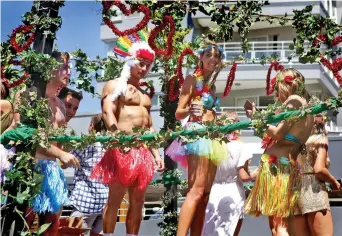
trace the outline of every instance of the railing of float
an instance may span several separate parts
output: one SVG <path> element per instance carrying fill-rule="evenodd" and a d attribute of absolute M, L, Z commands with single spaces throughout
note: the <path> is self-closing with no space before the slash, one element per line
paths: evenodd
<path fill-rule="evenodd" d="M 235 130 L 247 129 L 254 124 L 255 120 L 249 121 L 241 121 L 237 123 L 220 126 L 210 126 L 198 129 L 177 131 L 169 133 L 164 131 L 164 133 L 161 131 L 157 133 L 138 135 L 118 135 L 114 137 L 110 136 L 97 136 L 94 141 L 99 142 L 110 142 L 114 140 L 120 143 L 130 143 L 137 140 L 148 145 L 148 141 L 154 141 L 158 139 L 162 139 L 165 141 L 168 139 L 174 139 L 180 136 L 201 136 L 208 132 L 230 133 Z M 332 98 L 329 103 L 322 103 L 306 109 L 306 111 L 302 110 L 293 110 L 274 115 L 266 118 L 265 123 L 268 124 L 288 119 L 292 117 L 301 116 L 308 114 L 317 114 L 333 108 L 342 106 L 342 101 L 336 98 Z M 35 132 L 35 129 L 27 126 L 22 125 L 15 129 L 7 132 L 1 136 L 1 144 L 7 144 L 12 141 L 20 141 L 24 142 L 29 140 Z M 81 142 L 84 136 L 57 136 L 55 137 L 49 137 L 49 141 L 56 141 L 60 143 L 70 142 L 72 141 Z"/>

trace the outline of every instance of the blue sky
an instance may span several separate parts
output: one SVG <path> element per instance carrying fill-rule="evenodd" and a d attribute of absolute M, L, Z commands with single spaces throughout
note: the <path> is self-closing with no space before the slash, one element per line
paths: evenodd
<path fill-rule="evenodd" d="M 93 1 L 66 1 L 64 7 L 60 8 L 59 13 L 63 20 L 62 26 L 57 33 L 57 41 L 55 41 L 60 51 L 67 51 L 71 52 L 76 50 L 77 48 L 81 48 L 91 59 L 98 55 L 102 57 L 106 56 L 107 47 L 105 43 L 100 40 L 101 8 L 102 10 L 101 3 Z M 30 11 L 32 5 L 32 1 L 5 1 L 1 0 L 1 41 L 5 41 L 9 38 L 6 36 L 11 34 L 12 30 L 22 23 L 21 17 L 25 12 Z M 78 113 L 91 112 L 100 112 L 100 101 L 96 98 L 92 98 L 92 96 L 84 92 L 84 100 L 81 102 Z"/>

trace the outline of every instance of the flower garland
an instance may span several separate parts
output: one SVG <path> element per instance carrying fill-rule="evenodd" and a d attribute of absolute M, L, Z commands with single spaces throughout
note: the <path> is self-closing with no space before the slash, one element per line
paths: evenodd
<path fill-rule="evenodd" d="M 275 88 L 276 80 L 276 78 L 274 78 L 273 77 L 272 82 L 270 78 L 272 70 L 273 68 L 276 71 L 280 71 L 284 69 L 285 68 L 281 65 L 280 65 L 278 61 L 273 61 L 270 66 L 267 73 L 266 84 L 266 94 L 269 95 L 273 93 Z"/>
<path fill-rule="evenodd" d="M 337 80 L 340 86 L 342 86 L 342 78 L 339 72 L 342 68 L 342 58 L 339 58 L 333 61 L 333 63 L 332 63 L 326 58 L 322 55 L 321 54 L 321 58 L 320 62 L 331 71 L 333 72 L 333 74 Z"/>
<path fill-rule="evenodd" d="M 10 38 L 10 44 L 15 51 L 15 52 L 19 53 L 28 49 L 33 42 L 35 38 L 35 33 L 36 32 L 32 31 L 35 27 L 35 25 L 21 25 L 16 28 L 13 31 Z M 27 34 L 31 33 L 26 43 L 22 45 L 19 44 L 16 40 L 16 36 L 18 33 Z"/>
<path fill-rule="evenodd" d="M 234 61 L 232 65 L 232 66 L 228 75 L 228 76 L 224 92 L 222 97 L 226 97 L 230 92 L 234 81 L 235 79 L 235 74 L 237 66 L 237 65 Z"/>
<path fill-rule="evenodd" d="M 149 95 L 150 98 L 152 99 L 155 94 L 155 89 L 153 85 L 149 83 L 145 82 L 140 82 L 139 85 L 140 87 L 144 87 L 145 86 L 150 90 Z"/>
<path fill-rule="evenodd" d="M 6 77 L 4 71 L 5 71 L 5 67 L 3 66 L 1 66 L 1 78 L 2 82 L 4 82 L 8 88 L 12 88 L 17 86 L 25 82 L 26 79 L 29 78 L 30 74 L 26 71 L 25 71 L 24 75 L 19 78 L 20 79 L 13 82 L 11 84 Z"/>
<path fill-rule="evenodd" d="M 172 41 L 175 34 L 175 25 L 174 21 L 172 17 L 167 15 L 168 16 L 164 16 L 164 17 L 161 24 L 157 26 L 151 31 L 148 41 L 149 46 L 155 51 L 156 55 L 162 55 L 167 59 L 171 57 L 173 53 L 173 44 L 172 46 L 173 41 Z M 155 40 L 156 36 L 164 29 L 165 29 L 169 23 L 169 27 L 170 31 L 168 34 L 167 41 L 166 43 L 167 47 L 166 49 L 160 49 L 156 47 Z"/>
<path fill-rule="evenodd" d="M 177 62 L 177 66 L 175 74 L 170 80 L 170 84 L 168 96 L 170 101 L 175 101 L 179 95 L 180 92 L 179 89 L 182 85 L 184 82 L 184 77 L 182 71 L 182 66 L 184 58 L 187 55 L 194 55 L 194 53 L 192 49 L 190 48 L 185 48 L 181 53 L 179 57 Z M 178 78 L 178 88 L 175 87 L 175 83 L 177 78 Z"/>
<path fill-rule="evenodd" d="M 123 36 L 133 34 L 131 33 L 137 32 L 141 30 L 146 27 L 151 17 L 150 10 L 147 6 L 141 4 L 136 6 L 131 7 L 131 9 L 127 9 L 125 5 L 121 1 L 117 0 L 118 1 L 102 1 L 103 9 L 102 14 L 103 12 L 103 20 L 106 25 L 111 29 L 112 29 L 113 33 L 119 36 Z M 110 19 L 110 17 L 109 12 L 112 5 L 114 5 L 118 7 L 126 17 L 136 12 L 143 13 L 144 13 L 144 17 L 143 18 L 135 27 L 122 31 L 119 30 L 113 23 Z"/>

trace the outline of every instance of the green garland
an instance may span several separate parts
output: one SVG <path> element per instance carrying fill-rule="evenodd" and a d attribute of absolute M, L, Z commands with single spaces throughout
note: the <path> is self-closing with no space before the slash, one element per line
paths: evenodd
<path fill-rule="evenodd" d="M 340 98 L 330 98 L 325 102 L 310 107 L 305 106 L 298 110 L 286 111 L 276 115 L 269 115 L 261 119 L 249 121 L 242 121 L 237 123 L 218 126 L 219 125 L 207 125 L 206 127 L 194 130 L 183 130 L 170 133 L 163 130 L 157 133 L 151 133 L 135 135 L 126 135 L 122 132 L 118 133 L 113 133 L 113 136 L 95 136 L 91 135 L 71 136 L 56 136 L 47 138 L 50 141 L 56 141 L 60 143 L 73 143 L 78 142 L 82 143 L 86 140 L 87 144 L 98 142 L 105 143 L 111 143 L 109 147 L 123 147 L 138 146 L 142 144 L 145 144 L 150 147 L 161 147 L 166 146 L 168 140 L 180 137 L 186 141 L 184 137 L 191 137 L 193 142 L 200 137 L 206 137 L 213 138 L 221 137 L 217 134 L 226 134 L 236 130 L 246 129 L 252 126 L 259 130 L 264 130 L 268 124 L 285 120 L 290 120 L 299 119 L 309 114 L 317 114 L 330 109 L 335 109 L 342 106 L 342 99 Z M 1 143 L 5 145 L 9 144 L 9 142 L 18 142 L 16 141 L 26 142 L 33 136 L 37 129 L 22 125 L 15 129 L 7 132 L 1 136 Z"/>

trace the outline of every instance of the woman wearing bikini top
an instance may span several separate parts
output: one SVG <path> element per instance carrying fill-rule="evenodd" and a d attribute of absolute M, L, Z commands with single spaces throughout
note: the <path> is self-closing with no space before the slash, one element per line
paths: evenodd
<path fill-rule="evenodd" d="M 273 235 L 289 235 L 287 218 L 294 214 L 294 207 L 300 195 L 301 181 L 300 167 L 297 161 L 298 153 L 306 153 L 305 142 L 309 138 L 314 122 L 313 116 L 309 115 L 297 121 L 283 121 L 276 125 L 269 125 L 265 133 L 272 141 L 267 145 L 264 153 L 261 157 L 259 172 L 254 186 L 245 204 L 245 210 L 247 214 L 254 216 L 264 215 L 269 216 L 269 224 Z M 298 109 L 303 106 L 307 105 L 309 98 L 304 86 L 305 80 L 302 74 L 294 69 L 282 69 L 271 82 L 274 86 L 276 93 L 275 95 L 278 101 L 290 109 Z M 249 114 L 253 114 L 255 107 L 252 111 L 248 111 Z"/>
<path fill-rule="evenodd" d="M 211 140 L 206 138 L 200 138 L 200 139 L 182 146 L 178 140 L 174 141 L 167 150 L 167 154 L 175 160 L 182 162 L 183 165 L 187 166 L 188 172 L 188 185 L 189 191 L 182 206 L 180 214 L 177 235 L 180 236 L 185 236 L 190 228 L 190 235 L 201 235 L 204 221 L 206 207 L 209 197 L 210 192 L 216 173 L 216 164 L 223 158 L 227 156 L 225 143 L 221 143 L 215 140 Z M 214 107 L 220 103 L 215 94 L 215 88 L 214 84 L 217 76 L 222 67 L 223 51 L 216 43 L 209 41 L 205 41 L 199 52 L 199 64 L 194 73 L 187 76 L 181 90 L 178 106 L 175 115 L 178 120 L 189 119 L 187 124 L 185 125 L 185 129 L 197 129 L 205 126 L 203 122 L 216 120 L 216 113 Z"/>

